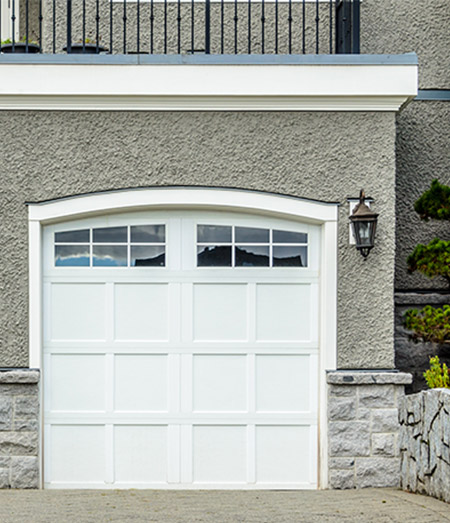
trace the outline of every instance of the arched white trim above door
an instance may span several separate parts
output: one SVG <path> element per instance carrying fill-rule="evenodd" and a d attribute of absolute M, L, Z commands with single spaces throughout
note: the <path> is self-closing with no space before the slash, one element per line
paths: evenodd
<path fill-rule="evenodd" d="M 40 369 L 42 364 L 42 325 L 43 321 L 42 302 L 42 227 L 49 224 L 93 216 L 132 211 L 175 209 L 211 209 L 231 212 L 235 211 L 276 216 L 291 220 L 313 223 L 321 226 L 320 281 L 320 328 L 319 335 L 320 343 L 319 366 L 319 439 L 320 471 L 319 484 L 321 488 L 327 488 L 328 466 L 327 421 L 327 397 L 326 370 L 336 370 L 336 343 L 337 323 L 336 310 L 337 288 L 337 225 L 338 205 L 286 196 L 243 190 L 212 188 L 173 188 L 134 189 L 77 196 L 46 202 L 29 204 L 29 367 Z"/>

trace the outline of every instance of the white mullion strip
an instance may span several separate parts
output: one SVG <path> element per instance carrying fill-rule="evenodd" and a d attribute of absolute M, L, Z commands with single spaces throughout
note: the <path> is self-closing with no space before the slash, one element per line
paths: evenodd
<path fill-rule="evenodd" d="M 52 284 L 48 282 L 44 284 L 43 288 L 44 302 L 44 308 L 43 329 L 44 347 L 50 343 L 51 337 L 51 323 L 52 313 L 51 315 L 52 307 L 52 294 L 51 292 L 52 288 Z M 35 366 L 30 363 L 30 366 Z"/>
<path fill-rule="evenodd" d="M 254 424 L 247 425 L 247 481 L 250 485 L 256 483 L 256 430 Z"/>
<path fill-rule="evenodd" d="M 257 289 L 256 290 L 257 284 L 253 282 L 248 284 L 248 299 L 248 305 L 247 303 L 248 311 L 247 315 L 248 321 L 248 342 L 253 345 L 256 341 L 256 311 L 257 303 L 256 299 Z"/>
<path fill-rule="evenodd" d="M 181 401 L 180 410 L 182 414 L 191 414 L 193 409 L 193 362 L 193 354 L 183 354 L 180 356 L 181 364 L 181 370 L 180 374 L 181 386 L 180 385 Z"/>
<path fill-rule="evenodd" d="M 181 457 L 180 455 L 181 470 L 180 479 L 182 484 L 191 484 L 193 481 L 193 426 L 190 424 L 184 424 L 180 426 L 181 440 Z"/>
<path fill-rule="evenodd" d="M 271 227 L 269 230 L 269 267 L 272 268 L 273 266 L 273 230 Z"/>
<path fill-rule="evenodd" d="M 114 318 L 115 310 L 114 312 L 115 304 L 115 285 L 112 281 L 105 284 L 106 288 L 105 296 L 106 300 L 106 342 L 112 344 L 113 344 L 115 336 L 114 327 Z"/>
<path fill-rule="evenodd" d="M 169 397 L 168 405 L 169 415 L 179 414 L 181 411 L 181 389 L 180 385 L 181 377 L 181 354 L 168 354 L 168 399 Z"/>
<path fill-rule="evenodd" d="M 256 354 L 248 354 L 247 359 L 247 405 L 249 416 L 256 416 Z"/>
<path fill-rule="evenodd" d="M 169 424 L 167 437 L 168 447 L 168 452 L 167 456 L 168 464 L 167 471 L 168 469 L 168 483 L 180 483 L 181 479 L 181 430 L 180 425 L 175 425 Z"/>
<path fill-rule="evenodd" d="M 231 253 L 232 258 L 231 263 L 231 267 L 235 267 L 235 226 L 233 226 L 231 227 L 232 231 L 231 230 L 232 234 Z"/>
<path fill-rule="evenodd" d="M 194 301 L 193 290 L 194 285 L 190 281 L 182 284 L 181 285 L 181 342 L 186 343 L 193 343 L 194 339 L 194 330 L 193 323 L 194 319 L 193 314 Z"/>
<path fill-rule="evenodd" d="M 114 424 L 106 424 L 105 427 L 105 484 L 113 484 L 115 479 L 114 474 Z"/>
<path fill-rule="evenodd" d="M 52 427 L 50 423 L 46 423 L 44 426 L 43 443 L 44 452 L 43 459 L 43 468 L 44 468 L 42 476 L 44 486 L 52 482 L 51 452 L 52 443 L 51 440 L 51 435 Z"/>
<path fill-rule="evenodd" d="M 310 438 L 309 445 L 309 482 L 317 488 L 318 484 L 318 468 L 319 456 L 317 452 L 318 442 L 318 429 L 316 424 L 312 424 L 309 428 L 309 434 Z"/>
<path fill-rule="evenodd" d="M 127 227 L 127 236 L 128 240 L 127 245 L 127 267 L 131 267 L 131 227 L 129 224 Z"/>
<path fill-rule="evenodd" d="M 182 310 L 181 306 L 182 292 L 182 284 L 177 282 L 169 282 L 168 285 L 169 305 L 168 326 L 169 338 L 168 342 L 170 346 L 182 343 Z"/>

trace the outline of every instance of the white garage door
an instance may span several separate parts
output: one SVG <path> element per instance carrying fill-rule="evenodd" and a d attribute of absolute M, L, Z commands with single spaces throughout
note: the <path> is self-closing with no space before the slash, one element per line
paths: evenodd
<path fill-rule="evenodd" d="M 312 225 L 232 213 L 181 211 L 124 214 L 45 227 L 44 240 L 44 485 L 49 488 L 313 488 L 317 486 L 318 302 L 319 229 Z"/>

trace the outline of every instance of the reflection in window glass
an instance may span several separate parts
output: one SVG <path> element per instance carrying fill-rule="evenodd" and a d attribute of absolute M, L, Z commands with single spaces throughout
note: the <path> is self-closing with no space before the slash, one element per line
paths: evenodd
<path fill-rule="evenodd" d="M 165 243 L 165 225 L 143 225 L 141 226 L 131 226 L 131 243 Z"/>
<path fill-rule="evenodd" d="M 165 266 L 165 246 L 131 246 L 131 261 L 130 265 L 133 267 L 144 266 Z"/>
<path fill-rule="evenodd" d="M 93 245 L 93 266 L 115 267 L 127 265 L 127 246 L 101 245 Z"/>
<path fill-rule="evenodd" d="M 127 243 L 127 227 L 125 226 L 123 227 L 115 227 L 101 228 L 93 229 L 93 243 Z"/>
<path fill-rule="evenodd" d="M 273 246 L 273 267 L 307 267 L 307 246 Z"/>
<path fill-rule="evenodd" d="M 90 240 L 89 234 L 90 232 L 88 228 L 83 230 L 79 230 L 59 232 L 55 232 L 55 243 L 88 243 Z"/>
<path fill-rule="evenodd" d="M 66 267 L 72 266 L 73 267 L 82 267 L 89 266 L 90 260 L 89 245 L 79 245 L 69 246 L 55 245 L 55 266 Z"/>
<path fill-rule="evenodd" d="M 245 227 L 235 227 L 235 241 L 238 243 L 269 243 L 270 239 L 269 233 L 269 229 L 265 229 Z"/>
<path fill-rule="evenodd" d="M 197 249 L 197 264 L 199 267 L 206 266 L 227 267 L 231 267 L 231 246 L 199 246 Z"/>
<path fill-rule="evenodd" d="M 269 266 L 269 246 L 255 246 L 246 245 L 242 246 L 235 246 L 235 265 L 238 266 L 252 267 L 261 266 Z"/>
<path fill-rule="evenodd" d="M 307 233 L 302 233 L 287 231 L 277 230 L 273 230 L 273 243 L 307 243 Z"/>
<path fill-rule="evenodd" d="M 232 229 L 231 226 L 205 225 L 197 225 L 197 243 L 208 243 L 227 242 L 231 242 L 232 237 L 231 233 Z"/>

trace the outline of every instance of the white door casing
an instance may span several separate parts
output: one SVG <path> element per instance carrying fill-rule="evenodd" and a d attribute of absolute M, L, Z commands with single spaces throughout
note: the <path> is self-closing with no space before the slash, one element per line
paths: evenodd
<path fill-rule="evenodd" d="M 334 206 L 257 193 L 227 190 L 152 189 L 81 197 L 65 201 L 66 216 L 57 216 L 61 202 L 30 206 L 30 366 L 41 368 L 41 311 L 32 307 L 41 301 L 42 273 L 39 262 L 42 247 L 41 236 L 45 230 L 44 252 L 45 326 L 43 381 L 45 388 L 45 483 L 50 487 L 246 488 L 315 488 L 316 476 L 317 391 L 320 404 L 320 487 L 326 487 L 326 460 L 325 369 L 335 368 L 335 280 L 336 226 Z M 167 268 L 52 268 L 54 230 L 147 222 L 167 224 Z M 195 268 L 195 233 L 197 221 L 308 230 L 309 268 Z M 60 472 L 70 466 L 62 457 L 71 453 L 71 444 L 92 452 L 90 470 L 63 477 Z M 151 295 L 152 335 L 138 320 L 147 296 Z M 307 392 L 275 380 L 289 372 L 302 376 Z M 303 306 L 310 319 L 302 324 L 286 320 L 292 305 Z M 72 321 L 79 310 L 90 317 L 89 331 L 83 334 Z M 123 209 L 139 208 L 139 213 L 93 217 L 120 210 L 119 195 Z M 90 213 L 84 220 L 41 227 L 52 222 L 83 216 L 83 208 Z M 134 464 L 146 459 L 152 473 L 142 473 L 143 468 Z M 209 326 L 221 315 L 228 318 L 224 325 Z M 189 201 L 196 211 L 177 211 Z M 76 311 L 67 316 L 62 307 L 65 303 Z M 274 442 L 283 442 L 284 454 L 273 447 Z M 86 385 L 74 395 L 70 393 L 81 381 Z M 141 402 L 143 396 L 152 397 L 152 405 Z M 325 216 L 312 217 L 314 206 Z M 284 462 L 283 473 L 273 464 Z M 219 310 L 211 310 L 211 303 L 219 303 Z M 298 466 L 308 456 L 308 466 Z M 299 405 L 303 398 L 308 397 L 308 404 Z M 199 203 L 208 196 L 210 204 Z M 213 294 L 223 299 L 210 301 Z M 276 204 L 284 210 L 274 212 Z"/>

